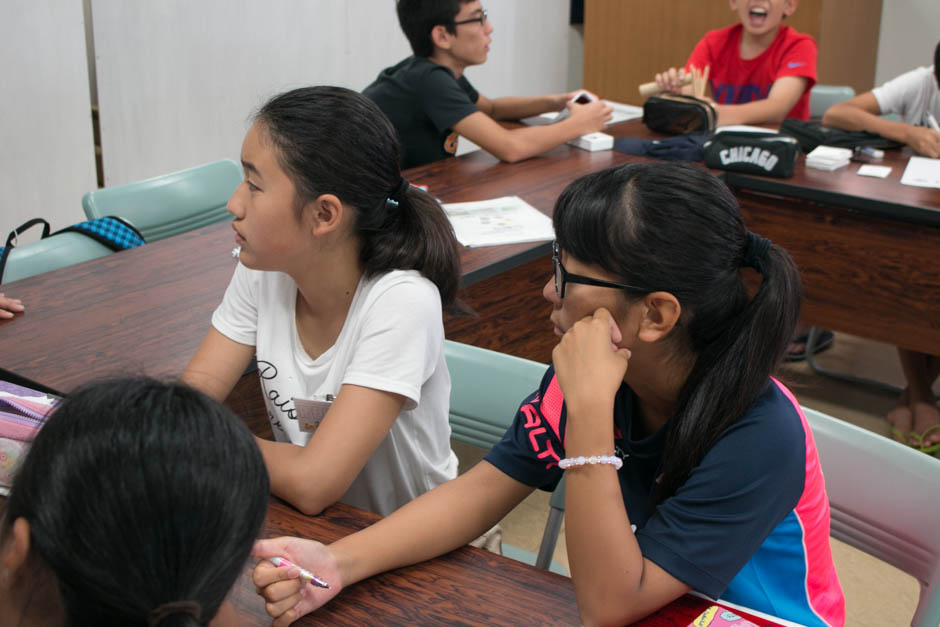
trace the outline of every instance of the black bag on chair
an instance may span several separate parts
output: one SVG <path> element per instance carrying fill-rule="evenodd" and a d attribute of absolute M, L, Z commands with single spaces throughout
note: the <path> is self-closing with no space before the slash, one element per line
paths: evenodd
<path fill-rule="evenodd" d="M 651 131 L 670 134 L 684 134 L 693 133 L 708 134 L 715 130 L 717 118 L 716 110 L 708 101 L 686 95 L 665 94 L 651 97 L 643 104 L 643 122 Z"/>
<path fill-rule="evenodd" d="M 73 232 L 93 240 L 114 251 L 122 250 L 139 246 L 145 243 L 143 238 L 137 229 L 131 224 L 120 218 L 110 216 L 89 220 L 69 226 L 50 234 L 50 223 L 43 218 L 34 218 L 21 225 L 9 234 L 3 247 L 0 247 L 0 283 L 3 283 L 4 270 L 11 253 L 17 245 L 17 237 L 34 226 L 42 225 L 40 240 L 55 238 L 58 234 Z M 70 263 L 77 263 L 88 259 L 84 258 L 76 259 Z"/>

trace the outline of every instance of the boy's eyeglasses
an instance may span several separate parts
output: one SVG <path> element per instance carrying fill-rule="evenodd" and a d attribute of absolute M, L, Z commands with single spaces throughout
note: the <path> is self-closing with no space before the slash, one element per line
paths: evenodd
<path fill-rule="evenodd" d="M 471 18 L 454 22 L 455 26 L 469 23 L 478 22 L 481 26 L 485 26 L 487 21 L 487 13 L 485 10 L 477 17 Z"/>
<path fill-rule="evenodd" d="M 649 289 L 617 283 L 583 276 L 568 272 L 561 261 L 559 248 L 556 240 L 553 244 L 553 254 L 554 284 L 556 295 L 559 299 L 565 299 L 566 283 L 575 283 L 593 286 L 612 288 L 638 292 L 649 292 Z"/>

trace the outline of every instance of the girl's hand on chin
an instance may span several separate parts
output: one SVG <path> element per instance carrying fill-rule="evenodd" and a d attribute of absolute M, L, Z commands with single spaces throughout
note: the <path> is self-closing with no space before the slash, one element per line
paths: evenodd
<path fill-rule="evenodd" d="M 622 334 L 609 311 L 600 307 L 594 314 L 575 323 L 563 336 L 552 355 L 557 377 L 568 406 L 599 401 L 611 402 L 622 382 L 627 370 L 630 351 L 617 345 L 622 341 Z"/>

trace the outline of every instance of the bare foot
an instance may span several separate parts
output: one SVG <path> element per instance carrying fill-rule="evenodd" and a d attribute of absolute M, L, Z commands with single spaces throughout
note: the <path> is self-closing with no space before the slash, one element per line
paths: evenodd
<path fill-rule="evenodd" d="M 908 391 L 906 388 L 902 393 L 899 400 L 899 404 L 887 414 L 886 419 L 892 428 L 892 437 L 897 440 L 914 444 L 910 438 L 910 434 L 913 428 L 914 417 L 911 409 L 908 404 Z"/>
<path fill-rule="evenodd" d="M 940 411 L 935 402 L 931 403 L 925 402 L 915 402 L 912 408 L 913 416 L 913 428 L 915 433 L 924 436 L 920 444 L 923 446 L 928 446 L 940 442 Z"/>

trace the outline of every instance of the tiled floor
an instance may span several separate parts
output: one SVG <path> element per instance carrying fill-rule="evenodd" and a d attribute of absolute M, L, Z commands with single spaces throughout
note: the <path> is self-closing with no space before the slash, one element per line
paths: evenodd
<path fill-rule="evenodd" d="M 833 540 L 833 555 L 846 597 L 848 626 L 879 627 L 909 624 L 919 593 L 918 585 L 913 578 L 847 545 Z M 803 404 L 884 435 L 889 433 L 883 417 L 894 405 L 894 397 L 890 394 L 814 375 L 805 363 L 785 366 L 780 374 Z M 834 347 L 819 356 L 820 365 L 878 379 L 900 385 L 903 381 L 895 350 L 889 346 L 838 333 Z M 504 542 L 534 553 L 538 550 L 548 511 L 548 494 L 537 491 L 503 520 Z M 455 443 L 454 447 L 461 462 L 461 472 L 482 458 L 483 450 Z M 555 560 L 568 567 L 563 529 L 556 549 Z"/>

